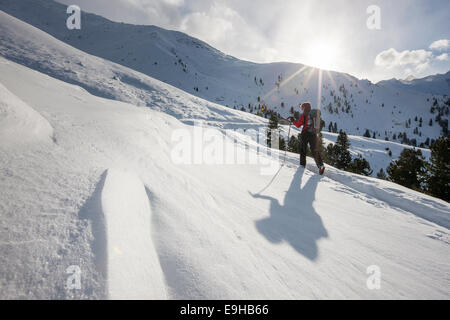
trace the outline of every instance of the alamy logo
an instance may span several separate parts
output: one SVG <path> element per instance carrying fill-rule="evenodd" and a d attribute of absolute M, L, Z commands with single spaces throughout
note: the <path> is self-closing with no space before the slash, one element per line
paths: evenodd
<path fill-rule="evenodd" d="M 66 25 L 69 30 L 77 29 L 77 30 L 81 29 L 81 10 L 79 6 L 75 5 L 70 5 L 67 9 L 67 14 L 71 15 L 67 18 Z"/>
<path fill-rule="evenodd" d="M 271 130 L 262 126 L 257 130 L 253 129 L 219 130 L 215 128 L 205 127 L 202 121 L 196 121 L 192 130 L 188 129 L 177 129 L 172 132 L 172 142 L 171 159 L 174 164 L 181 165 L 197 165 L 201 164 L 212 165 L 259 165 L 261 170 L 261 175 L 272 175 L 279 169 L 280 163 L 280 153 L 279 149 L 280 133 L 278 130 Z"/>
<path fill-rule="evenodd" d="M 371 290 L 377 290 L 381 289 L 381 270 L 379 266 L 375 265 L 372 265 L 367 268 L 366 273 L 370 275 L 367 279 L 366 284 L 368 289 Z"/>
<path fill-rule="evenodd" d="M 66 288 L 69 290 L 80 290 L 81 288 L 81 269 L 79 266 L 75 265 L 70 265 L 66 270 L 66 274 L 70 274 L 70 275 L 67 279 L 66 284 Z"/>
<path fill-rule="evenodd" d="M 381 28 L 381 8 L 376 5 L 372 5 L 367 8 L 366 12 L 370 15 L 367 20 L 366 24 L 368 29 L 371 30 L 380 30 Z"/>

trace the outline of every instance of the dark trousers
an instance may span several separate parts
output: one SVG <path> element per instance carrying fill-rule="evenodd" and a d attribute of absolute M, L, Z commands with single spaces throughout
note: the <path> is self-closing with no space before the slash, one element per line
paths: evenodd
<path fill-rule="evenodd" d="M 300 150 L 300 165 L 304 166 L 306 165 L 306 161 L 307 145 L 309 144 L 310 149 L 313 156 L 315 160 L 317 166 L 320 167 L 324 164 L 323 163 L 320 153 L 319 139 L 316 133 L 306 131 L 301 133 Z"/>

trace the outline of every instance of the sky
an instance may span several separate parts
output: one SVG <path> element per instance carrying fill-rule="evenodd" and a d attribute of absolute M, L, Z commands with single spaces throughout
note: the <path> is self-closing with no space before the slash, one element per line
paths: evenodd
<path fill-rule="evenodd" d="M 98 14 L 115 21 L 137 24 L 154 25 L 167 29 L 181 31 L 200 39 L 225 53 L 241 59 L 257 62 L 274 62 L 285 61 L 306 64 L 325 69 L 348 73 L 361 79 L 368 79 L 374 82 L 393 78 L 404 79 L 411 76 L 417 78 L 450 71 L 450 0 L 440 0 L 271 0 L 57 0 L 67 5 L 76 4 L 84 11 Z"/>

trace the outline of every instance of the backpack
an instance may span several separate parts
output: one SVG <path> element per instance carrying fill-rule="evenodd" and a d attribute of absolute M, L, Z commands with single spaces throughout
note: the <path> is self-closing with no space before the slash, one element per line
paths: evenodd
<path fill-rule="evenodd" d="M 325 122 L 321 118 L 321 111 L 318 109 L 313 109 L 309 112 L 308 127 L 308 132 L 312 132 L 317 133 L 321 132 L 324 126 L 325 126 Z"/>

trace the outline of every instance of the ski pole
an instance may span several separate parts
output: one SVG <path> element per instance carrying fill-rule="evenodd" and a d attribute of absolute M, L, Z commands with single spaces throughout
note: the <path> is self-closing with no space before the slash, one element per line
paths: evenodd
<path fill-rule="evenodd" d="M 284 164 L 285 162 L 286 164 L 287 150 L 290 138 L 290 134 L 291 124 L 289 124 L 288 135 L 288 136 L 285 147 Z"/>

